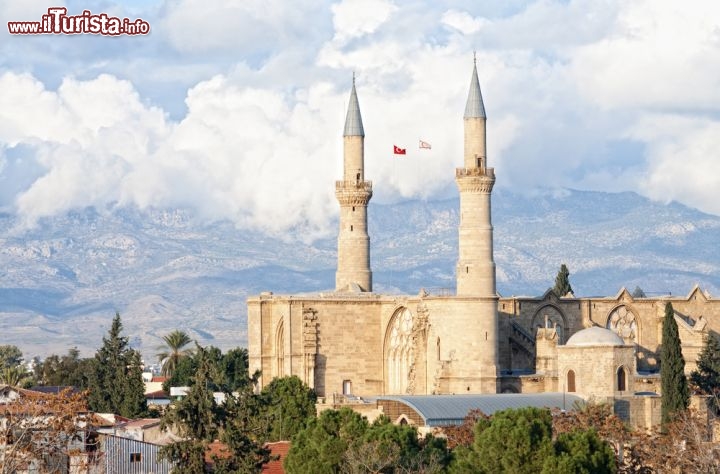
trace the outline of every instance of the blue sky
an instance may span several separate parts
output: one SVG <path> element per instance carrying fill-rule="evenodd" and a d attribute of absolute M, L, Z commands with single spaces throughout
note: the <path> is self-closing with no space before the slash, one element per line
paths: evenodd
<path fill-rule="evenodd" d="M 150 36 L 12 36 L 4 28 L 0 51 L 0 210 L 19 214 L 29 226 L 40 218 L 85 206 L 191 207 L 204 219 L 226 219 L 280 234 L 292 229 L 306 236 L 331 235 L 337 209 L 332 182 L 341 175 L 343 120 L 354 70 L 366 134 L 366 177 L 374 181 L 375 201 L 445 197 L 454 194 L 454 168 L 462 163 L 462 114 L 469 84 L 474 49 L 488 117 L 489 163 L 496 168 L 497 186 L 530 192 L 542 187 L 635 192 L 660 201 L 674 200 L 720 216 L 720 18 L 720 3 L 711 1 L 683 3 L 666 0 L 492 1 L 282 0 L 67 1 L 4 0 L 0 5 L 3 29 L 7 21 L 38 20 L 50 6 L 67 6 L 70 15 L 86 10 L 150 22 Z M 409 149 L 400 160 L 391 154 L 393 144 Z M 432 143 L 432 150 L 418 150 L 419 139 Z"/>

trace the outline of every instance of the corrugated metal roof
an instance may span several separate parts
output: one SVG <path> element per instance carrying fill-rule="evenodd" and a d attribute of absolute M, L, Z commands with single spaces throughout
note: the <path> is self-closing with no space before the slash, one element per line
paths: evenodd
<path fill-rule="evenodd" d="M 486 115 L 479 82 L 476 65 L 474 63 L 470 87 L 464 114 L 464 118 L 486 118 Z"/>
<path fill-rule="evenodd" d="M 343 137 L 344 136 L 365 136 L 355 86 L 355 80 L 353 76 L 353 83 L 347 113 Z"/>
<path fill-rule="evenodd" d="M 562 393 L 541 393 L 539 394 L 490 394 L 468 395 L 434 395 L 420 396 L 416 395 L 398 396 L 384 396 L 376 398 L 379 404 L 384 400 L 393 400 L 404 404 L 416 411 L 424 419 L 426 426 L 459 425 L 470 410 L 478 409 L 488 416 L 497 411 L 530 407 L 571 410 L 576 401 L 580 402 L 584 399 L 576 394 Z"/>

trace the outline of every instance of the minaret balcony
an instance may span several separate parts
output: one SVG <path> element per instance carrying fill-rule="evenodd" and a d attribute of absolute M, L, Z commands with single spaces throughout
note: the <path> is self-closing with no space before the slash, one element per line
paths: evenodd
<path fill-rule="evenodd" d="M 372 181 L 341 181 L 336 181 L 336 192 L 348 192 L 359 191 L 368 193 L 372 194 Z"/>
<path fill-rule="evenodd" d="M 341 206 L 366 206 L 372 196 L 372 181 L 336 181 L 336 196 Z"/>
<path fill-rule="evenodd" d="M 485 177 L 492 178 L 494 181 L 495 177 L 494 168 L 488 168 L 475 167 L 471 168 L 456 168 L 456 178 L 471 176 Z"/>

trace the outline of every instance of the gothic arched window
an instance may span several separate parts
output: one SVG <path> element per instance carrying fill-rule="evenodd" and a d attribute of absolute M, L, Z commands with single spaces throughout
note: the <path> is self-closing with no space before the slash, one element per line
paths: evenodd
<path fill-rule="evenodd" d="M 391 319 L 386 334 L 386 341 L 385 358 L 387 379 L 386 382 L 386 389 L 388 394 L 401 394 L 407 392 L 408 382 L 408 376 L 413 359 L 414 353 L 412 343 L 413 315 L 408 309 L 403 307 L 397 310 Z"/>

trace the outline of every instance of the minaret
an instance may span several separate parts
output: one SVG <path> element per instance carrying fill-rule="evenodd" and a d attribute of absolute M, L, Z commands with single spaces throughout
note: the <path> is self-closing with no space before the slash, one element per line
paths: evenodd
<path fill-rule="evenodd" d="M 456 169 L 456 179 L 460 197 L 459 255 L 456 272 L 458 296 L 496 296 L 495 275 L 495 265 L 493 257 L 493 229 L 491 221 L 491 194 L 495 180 L 494 169 L 487 167 L 486 138 L 486 116 L 479 83 L 476 64 L 474 64 L 470 87 L 464 114 L 464 167 Z"/>
<path fill-rule="evenodd" d="M 493 230 L 491 222 L 491 194 L 495 180 L 494 169 L 487 167 L 486 140 L 486 116 L 479 83 L 476 64 L 474 64 L 468 97 L 464 114 L 464 167 L 455 169 L 460 198 L 459 253 L 457 267 L 457 279 L 456 304 L 452 318 L 455 327 L 462 328 L 453 341 L 457 348 L 457 361 L 453 361 L 455 379 L 448 385 L 452 393 L 461 390 L 466 393 L 496 393 L 498 388 L 498 299 L 495 283 L 495 266 L 493 256 Z"/>
<path fill-rule="evenodd" d="M 367 229 L 367 207 L 372 194 L 372 183 L 364 178 L 364 131 L 355 86 L 355 79 L 353 74 L 353 83 L 347 113 L 343 137 L 344 159 L 343 180 L 336 182 L 336 196 L 340 205 L 338 244 L 338 263 L 336 277 L 336 291 L 346 290 L 372 292 L 372 274 L 370 268 L 370 241 Z"/>

